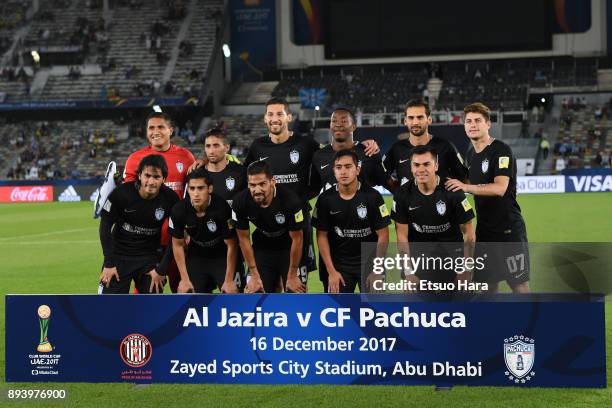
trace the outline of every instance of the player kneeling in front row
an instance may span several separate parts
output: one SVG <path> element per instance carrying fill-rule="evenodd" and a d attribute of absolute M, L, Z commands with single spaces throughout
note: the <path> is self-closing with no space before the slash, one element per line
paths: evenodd
<path fill-rule="evenodd" d="M 250 275 L 247 279 L 246 293 L 262 292 L 275 292 L 281 278 L 287 292 L 306 293 L 306 273 L 301 273 L 298 269 L 302 255 L 304 219 L 303 204 L 298 196 L 283 186 L 277 186 L 272 174 L 270 166 L 264 161 L 257 161 L 250 164 L 247 169 L 247 178 L 248 188 L 235 196 L 232 205 L 234 219 L 241 249 L 248 266 Z M 251 245 L 249 222 L 253 223 L 257 229 L 253 232 L 253 241 Z"/>
<path fill-rule="evenodd" d="M 318 267 L 326 269 L 329 275 L 328 282 L 328 292 L 333 293 L 353 293 L 358 285 L 361 291 L 373 292 L 377 288 L 365 288 L 361 277 L 373 277 L 381 281 L 383 276 L 374 277 L 372 273 L 372 256 L 385 257 L 389 236 L 388 226 L 390 222 L 389 213 L 382 197 L 374 188 L 361 183 L 358 179 L 360 170 L 358 155 L 352 150 L 341 150 L 335 154 L 333 165 L 334 172 L 337 182 L 336 186 L 325 191 L 319 196 L 313 216 L 313 224 L 317 230 L 317 240 L 323 264 Z M 362 244 L 365 242 L 377 243 L 376 252 L 362 254 Z"/>
<path fill-rule="evenodd" d="M 199 168 L 187 176 L 187 197 L 173 207 L 169 222 L 169 232 L 172 237 L 173 252 L 181 277 L 178 287 L 178 293 L 210 293 L 216 288 L 225 293 L 239 293 L 234 278 L 237 259 L 237 243 L 229 206 L 223 198 L 213 193 L 212 181 L 209 173 L 203 168 Z M 189 243 L 186 242 L 186 235 L 189 236 Z"/>
<path fill-rule="evenodd" d="M 112 191 L 103 207 L 99 231 L 104 257 L 104 264 L 100 279 L 99 293 L 108 294 L 128 294 L 132 279 L 139 293 L 162 293 L 165 281 L 165 274 L 172 255 L 171 251 L 166 251 L 161 263 L 158 265 L 158 253 L 161 249 L 160 242 L 162 225 L 169 215 L 172 208 L 179 200 L 175 192 L 163 184 L 168 174 L 166 162 L 162 156 L 154 154 L 142 158 L 138 166 L 137 181 L 124 183 Z"/>
<path fill-rule="evenodd" d="M 465 269 L 465 259 L 472 258 L 475 235 L 471 220 L 475 218 L 471 205 L 463 192 L 451 192 L 446 190 L 437 175 L 438 167 L 437 154 L 433 147 L 426 145 L 414 147 L 410 157 L 412 174 L 415 180 L 404 184 L 395 194 L 392 216 L 396 224 L 398 251 L 402 256 L 425 259 L 429 261 L 411 265 L 411 270 L 403 272 L 404 278 L 410 283 L 406 290 L 427 290 L 429 282 L 446 284 L 437 286 L 452 291 L 457 289 L 465 290 L 472 277 L 472 272 Z M 461 280 L 466 285 L 458 285 Z M 463 256 L 462 263 L 457 262 Z"/>

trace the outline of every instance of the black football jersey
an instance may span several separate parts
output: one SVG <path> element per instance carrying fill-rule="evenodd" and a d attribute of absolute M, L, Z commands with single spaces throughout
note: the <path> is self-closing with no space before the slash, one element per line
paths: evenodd
<path fill-rule="evenodd" d="M 438 185 L 432 194 L 428 195 L 423 194 L 412 180 L 397 190 L 394 197 L 392 217 L 396 223 L 409 225 L 408 238 L 409 242 L 463 242 L 463 236 L 459 226 L 466 223 L 474 218 L 474 212 L 470 203 L 462 191 L 456 192 L 447 191 L 442 185 Z"/>
<path fill-rule="evenodd" d="M 314 153 L 312 164 L 311 187 L 311 191 L 315 191 L 326 190 L 336 184 L 336 181 L 333 169 L 334 164 L 333 159 L 336 153 L 333 149 L 331 143 L 323 148 Z M 369 156 L 365 155 L 365 148 L 363 144 L 359 142 L 355 142 L 353 150 L 357 153 L 361 170 L 359 179 L 371 186 L 381 186 L 386 187 L 390 177 L 383 166 L 380 154 Z"/>
<path fill-rule="evenodd" d="M 515 159 L 509 146 L 496 138 L 478 154 L 471 147 L 466 154 L 466 163 L 468 167 L 470 184 L 476 185 L 493 183 L 496 176 L 509 176 L 508 188 L 502 197 L 495 197 L 475 196 L 476 211 L 478 216 L 477 231 L 477 241 L 478 233 L 490 235 L 495 234 L 510 234 L 515 224 L 523 221 L 519 204 L 516 200 L 516 177 L 517 171 Z M 500 241 L 504 240 L 500 235 Z"/>
<path fill-rule="evenodd" d="M 210 201 L 203 217 L 198 217 L 196 211 L 189 198 L 183 199 L 173 207 L 168 225 L 170 236 L 177 238 L 184 238 L 186 232 L 189 237 L 189 243 L 187 249 L 187 257 L 195 256 L 213 258 L 226 257 L 227 249 L 224 240 L 236 236 L 231 215 L 231 209 L 223 198 L 213 193 L 210 197 Z"/>
<path fill-rule="evenodd" d="M 294 134 L 285 142 L 278 144 L 273 143 L 269 136 L 265 136 L 254 140 L 251 145 L 245 161 L 246 166 L 255 161 L 260 160 L 265 160 L 271 166 L 272 172 L 277 183 L 285 186 L 302 199 L 303 203 L 307 203 L 310 171 L 313 155 L 321 146 L 311 137 Z"/>
<path fill-rule="evenodd" d="M 231 207 L 233 198 L 237 193 L 247 188 L 246 167 L 240 164 L 230 161 L 222 171 L 216 172 L 208 171 L 213 183 L 213 192 L 228 202 Z"/>
<path fill-rule="evenodd" d="M 448 177 L 463 180 L 467 179 L 467 170 L 463 162 L 461 155 L 452 143 L 442 138 L 433 136 L 427 144 L 435 149 L 438 155 L 438 175 L 443 182 Z M 383 158 L 384 165 L 389 174 L 394 174 L 401 186 L 413 178 L 411 170 L 410 154 L 415 146 L 411 144 L 409 140 L 407 139 L 395 142 Z"/>
<path fill-rule="evenodd" d="M 256 228 L 252 235 L 253 247 L 257 248 L 275 250 L 289 250 L 291 246 L 291 239 L 288 231 L 296 231 L 304 229 L 304 213 L 303 202 L 290 190 L 284 186 L 277 185 L 274 193 L 274 197 L 269 207 L 262 207 L 254 201 L 248 189 L 241 192 L 235 196 L 233 203 L 233 212 L 232 216 L 237 229 L 249 230 L 249 222 L 254 224 Z"/>
<path fill-rule="evenodd" d="M 160 244 L 162 226 L 170 214 L 172 208 L 179 200 L 177 194 L 167 186 L 162 185 L 159 194 L 151 200 L 143 199 L 138 192 L 138 182 L 128 182 L 120 185 L 112 191 L 103 207 L 101 214 L 103 218 L 109 218 L 114 225 L 112 232 L 113 258 L 156 257 Z"/>
<path fill-rule="evenodd" d="M 361 242 L 377 242 L 378 238 L 376 231 L 390 225 L 389 212 L 380 193 L 371 187 L 362 184 L 353 198 L 349 200 L 342 199 L 337 188 L 331 188 L 323 192 L 318 198 L 312 220 L 313 226 L 319 230 L 327 231 L 332 261 L 337 270 L 351 273 L 359 273 L 361 264 L 362 253 Z"/>

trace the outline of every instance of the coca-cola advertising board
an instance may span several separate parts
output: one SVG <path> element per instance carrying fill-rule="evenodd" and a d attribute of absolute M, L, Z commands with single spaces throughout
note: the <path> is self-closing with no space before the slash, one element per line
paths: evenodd
<path fill-rule="evenodd" d="M 5 203 L 16 203 L 39 202 L 52 202 L 54 197 L 53 193 L 54 187 L 49 185 L 39 186 L 33 185 L 35 186 L 4 186 L 0 187 L 0 202 Z"/>

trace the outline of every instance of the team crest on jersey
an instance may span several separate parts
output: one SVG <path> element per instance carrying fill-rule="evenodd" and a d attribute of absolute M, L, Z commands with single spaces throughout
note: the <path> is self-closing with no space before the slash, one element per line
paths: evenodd
<path fill-rule="evenodd" d="M 487 172 L 489 167 L 489 163 L 488 159 L 485 159 L 481 164 L 481 169 L 483 173 L 485 173 Z"/>
<path fill-rule="evenodd" d="M 436 209 L 439 215 L 443 216 L 445 214 L 446 210 L 446 205 L 444 201 L 441 200 L 436 203 Z"/>
<path fill-rule="evenodd" d="M 504 340 L 504 359 L 507 369 L 504 374 L 512 381 L 517 384 L 528 381 L 536 374 L 532 370 L 534 365 L 535 349 L 534 339 L 522 335 L 518 336 L 515 335 Z"/>
<path fill-rule="evenodd" d="M 290 159 L 290 161 L 294 164 L 296 164 L 299 160 L 300 155 L 298 151 L 296 150 L 292 150 L 289 155 Z"/>
<path fill-rule="evenodd" d="M 209 230 L 209 231 L 213 233 L 217 231 L 217 227 L 216 223 L 212 220 L 210 220 L 207 222 L 207 226 Z"/>
<path fill-rule="evenodd" d="M 357 208 L 357 215 L 360 217 L 358 218 L 365 219 L 367 216 L 367 208 L 364 204 L 360 204 Z"/>
<path fill-rule="evenodd" d="M 225 182 L 227 190 L 230 191 L 232 191 L 235 187 L 235 180 L 234 178 L 230 176 L 231 177 L 226 178 Z"/>
<path fill-rule="evenodd" d="M 176 167 L 179 173 L 182 173 L 184 168 L 184 164 L 182 162 L 178 161 L 176 163 Z"/>
<path fill-rule="evenodd" d="M 275 215 L 275 219 L 278 224 L 284 224 L 285 222 L 285 217 L 283 213 L 280 212 Z"/>
<path fill-rule="evenodd" d="M 161 221 L 163 219 L 165 212 L 163 208 L 157 208 L 155 211 L 155 218 L 159 221 Z"/>

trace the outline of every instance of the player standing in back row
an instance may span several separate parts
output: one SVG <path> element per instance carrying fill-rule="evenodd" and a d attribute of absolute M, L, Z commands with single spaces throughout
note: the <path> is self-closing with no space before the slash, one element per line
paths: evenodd
<path fill-rule="evenodd" d="M 394 173 L 401 186 L 413 178 L 410 160 L 412 149 L 417 146 L 426 145 L 434 148 L 438 158 L 438 174 L 443 181 L 448 177 L 463 180 L 467 180 L 467 170 L 463 164 L 463 160 L 453 144 L 442 138 L 436 137 L 428 132 L 428 127 L 432 122 L 431 112 L 428 104 L 422 100 L 411 100 L 406 105 L 406 114 L 404 122 L 409 132 L 409 138 L 405 140 L 399 140 L 393 144 L 383 159 L 385 168 L 390 174 Z"/>
<path fill-rule="evenodd" d="M 465 131 L 473 146 L 466 155 L 470 184 L 466 184 L 456 179 L 448 179 L 444 186 L 451 191 L 463 191 L 474 195 L 477 215 L 476 240 L 477 244 L 476 251 L 478 256 L 484 251 L 489 252 L 485 270 L 475 273 L 475 280 L 488 283 L 490 292 L 497 292 L 499 282 L 505 280 L 515 293 L 529 293 L 529 256 L 525 224 L 516 197 L 516 179 L 517 171 L 515 159 L 509 146 L 489 135 L 491 125 L 489 108 L 481 103 L 473 103 L 464 108 L 464 123 Z M 494 244 L 479 245 L 479 243 L 498 243 Z"/>

